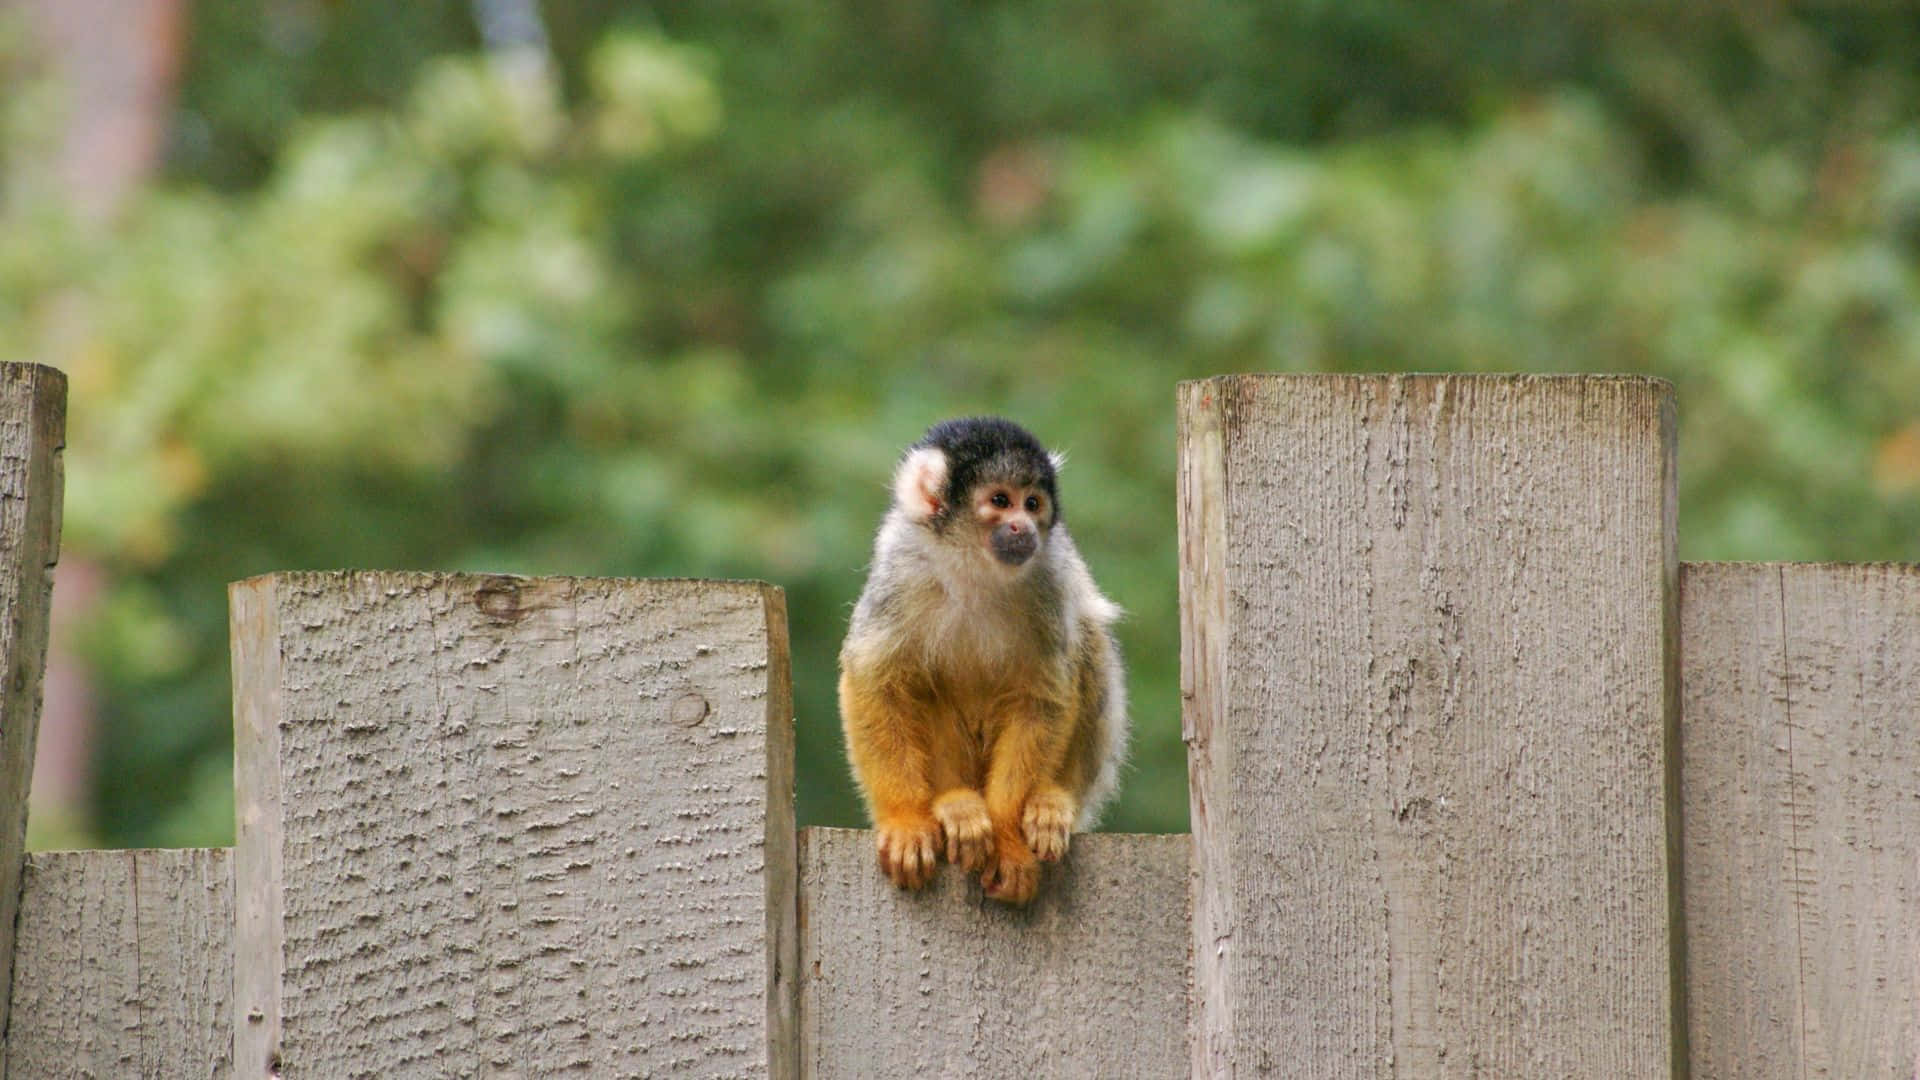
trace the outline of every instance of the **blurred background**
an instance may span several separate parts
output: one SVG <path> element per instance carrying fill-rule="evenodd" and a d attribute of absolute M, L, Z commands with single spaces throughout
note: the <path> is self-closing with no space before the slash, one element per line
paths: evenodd
<path fill-rule="evenodd" d="M 619 4 L 581 0 L 0 0 L 0 357 L 56 364 L 71 377 L 65 538 L 31 831 L 34 847 L 228 844 L 233 836 L 225 583 L 267 570 L 347 567 L 761 578 L 787 589 L 794 651 L 803 823 L 856 823 L 836 726 L 833 661 L 898 451 L 938 418 L 987 410 L 1015 417 L 1070 455 L 1063 500 L 1083 554 L 1127 618 L 1137 748 L 1110 829 L 1185 829 L 1184 755 L 1178 734 L 1173 384 L 1239 370 L 1649 371 L 1676 382 L 1681 410 L 1681 553 L 1686 559 L 1920 559 L 1920 15 L 1903 5 L 1323 0 L 1274 5 L 1155 0 L 741 0 Z"/>

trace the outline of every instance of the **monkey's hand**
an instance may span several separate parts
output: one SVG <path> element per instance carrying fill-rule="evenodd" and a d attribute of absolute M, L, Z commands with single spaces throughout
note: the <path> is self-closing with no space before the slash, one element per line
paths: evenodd
<path fill-rule="evenodd" d="M 914 815 L 903 814 L 889 817 L 876 823 L 876 841 L 881 868 L 897 887 L 917 890 L 930 880 L 936 868 L 941 839 L 941 826 L 932 816 L 924 814 Z"/>
<path fill-rule="evenodd" d="M 969 872 L 979 871 L 985 867 L 992 848 L 992 828 L 983 796 L 975 789 L 957 788 L 943 794 L 934 801 L 932 809 L 945 834 L 947 860 Z"/>
<path fill-rule="evenodd" d="M 1025 803 L 1021 824 L 1023 837 L 1038 859 L 1044 862 L 1055 862 L 1066 854 L 1070 841 L 1071 830 L 1076 811 L 1072 798 L 1058 786 L 1048 786 L 1035 791 Z"/>
<path fill-rule="evenodd" d="M 993 847 L 981 876 L 982 885 L 987 897 L 1016 905 L 1026 905 L 1037 892 L 1041 866 L 1018 832 L 1001 830 L 996 832 Z"/>

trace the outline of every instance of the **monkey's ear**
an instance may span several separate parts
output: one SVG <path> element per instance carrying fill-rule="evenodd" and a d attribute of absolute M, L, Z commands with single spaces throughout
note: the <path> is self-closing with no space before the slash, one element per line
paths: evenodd
<path fill-rule="evenodd" d="M 912 451 L 901 463 L 894 476 L 893 489 L 895 503 L 915 522 L 923 522 L 942 509 L 948 474 L 948 464 L 945 454 L 937 447 L 922 447 Z"/>
<path fill-rule="evenodd" d="M 1048 454 L 1049 461 L 1056 472 L 1063 470 L 1068 460 L 1068 455 L 1063 451 L 1053 451 Z"/>

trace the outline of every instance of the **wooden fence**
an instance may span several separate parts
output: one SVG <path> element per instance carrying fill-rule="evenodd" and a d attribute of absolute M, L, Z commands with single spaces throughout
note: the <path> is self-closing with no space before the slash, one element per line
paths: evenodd
<path fill-rule="evenodd" d="M 12 963 L 4 1062 L 12 1077 L 762 1076 L 1913 1077 L 1920 1045 L 1920 567 L 1676 563 L 1672 390 L 1656 379 L 1595 377 L 1226 377 L 1179 388 L 1183 691 L 1193 835 L 1082 837 L 1029 910 L 1004 909 L 952 871 L 917 895 L 884 884 L 865 832 L 795 828 L 787 630 L 782 592 L 763 584 L 384 573 L 278 573 L 231 588 L 238 822 L 235 850 L 20 854 L 58 511 L 64 379 L 45 367 L 0 368 L 0 520 L 5 688 L 0 737 L 0 963 Z"/>

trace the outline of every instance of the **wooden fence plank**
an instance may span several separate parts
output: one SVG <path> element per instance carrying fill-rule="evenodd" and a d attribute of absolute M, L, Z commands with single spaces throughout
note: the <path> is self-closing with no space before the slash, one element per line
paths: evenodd
<path fill-rule="evenodd" d="M 801 987 L 804 1075 L 817 1078 L 932 1077 L 1174 1077 L 1185 1072 L 1188 1013 L 1187 836 L 1095 835 L 1076 836 L 1067 861 L 1049 871 L 1037 901 L 1023 910 L 984 900 L 976 882 L 948 868 L 920 894 L 902 893 L 878 874 L 870 832 L 811 828 L 801 838 Z"/>
<path fill-rule="evenodd" d="M 232 883 L 229 849 L 45 852 L 29 856 L 24 877 L 6 1066 L 13 1078 L 56 1077 L 224 1078 L 231 1073 Z"/>
<path fill-rule="evenodd" d="M 41 703 L 53 569 L 59 552 L 66 383 L 63 373 L 39 364 L 0 363 L 0 666 L 0 791 L 0 988 L 11 978 L 24 852 L 27 807 Z M 8 996 L 0 992 L 0 1033 L 7 1029 Z"/>
<path fill-rule="evenodd" d="M 1684 882 L 1693 1076 L 1707 1080 L 1753 1077 L 1913 1077 L 1920 1066 L 1920 690 L 1920 565 L 1689 564 L 1682 576 Z"/>
<path fill-rule="evenodd" d="M 239 1076 L 546 1075 L 570 1070 L 597 1076 L 791 1076 L 798 1048 L 782 1026 L 793 1013 L 794 832 L 791 814 L 791 713 L 784 599 L 776 588 L 750 583 L 345 573 L 272 575 L 233 586 L 238 785 L 236 1059 Z"/>
<path fill-rule="evenodd" d="M 1195 1075 L 1651 1077 L 1664 1074 L 1684 1051 L 1674 1015 L 1667 767 L 1677 702 L 1671 387 L 1654 379 L 1601 377 L 1242 376 L 1184 384 L 1180 390 L 1183 662 L 1195 851 Z"/>

